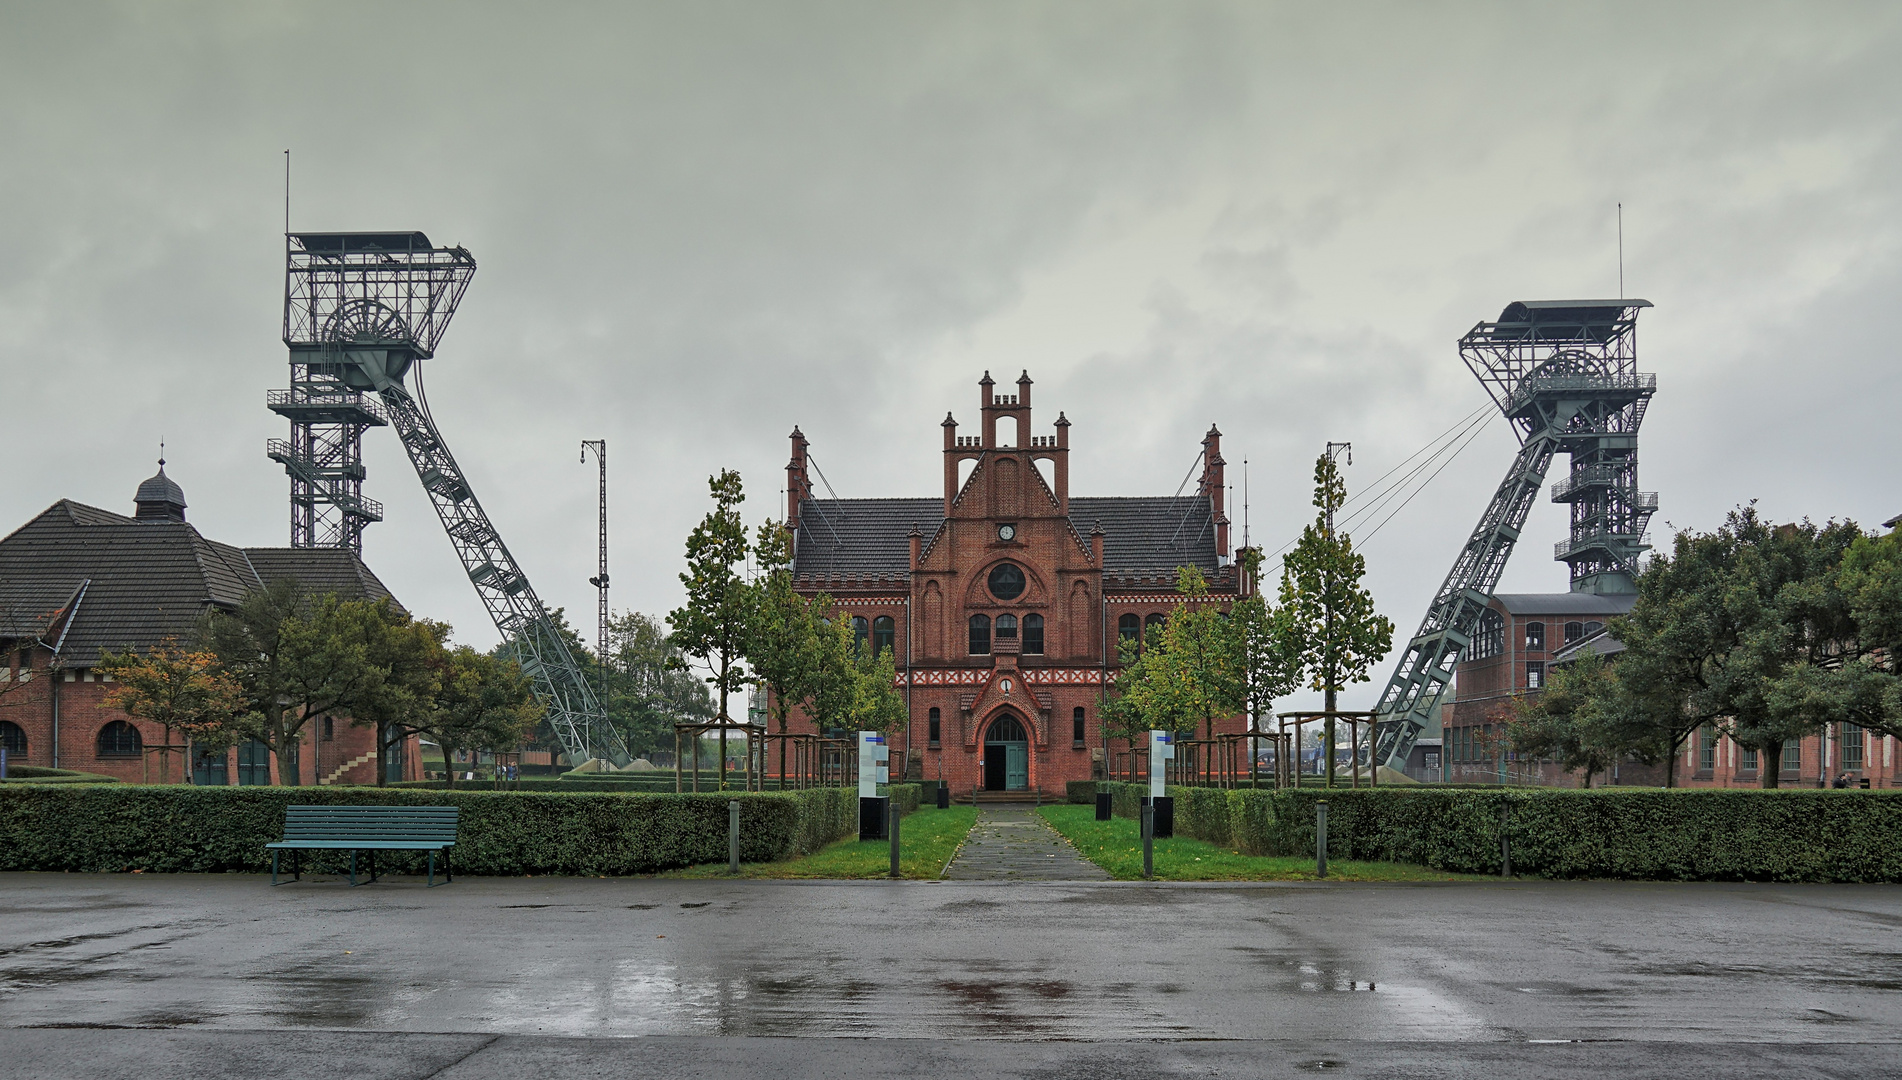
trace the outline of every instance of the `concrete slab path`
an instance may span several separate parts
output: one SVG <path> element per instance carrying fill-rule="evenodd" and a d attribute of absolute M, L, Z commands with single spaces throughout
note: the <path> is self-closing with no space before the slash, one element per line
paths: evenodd
<path fill-rule="evenodd" d="M 948 880 L 1029 881 L 1107 881 L 1111 875 L 1086 859 L 1030 805 L 979 805 L 976 823 L 943 876 Z"/>

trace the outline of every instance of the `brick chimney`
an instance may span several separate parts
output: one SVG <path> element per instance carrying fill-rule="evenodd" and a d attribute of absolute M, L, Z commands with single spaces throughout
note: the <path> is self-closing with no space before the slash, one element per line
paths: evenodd
<path fill-rule="evenodd" d="M 1198 493 L 1210 499 L 1212 518 L 1215 530 L 1218 557 L 1226 558 L 1230 553 L 1229 520 L 1225 512 L 1225 462 L 1220 451 L 1221 432 L 1213 423 L 1203 441 L 1204 453 L 1204 468 Z"/>
<path fill-rule="evenodd" d="M 796 425 L 790 436 L 792 452 L 787 469 L 787 513 L 786 526 L 796 545 L 801 514 L 801 506 L 809 487 L 807 468 L 807 440 Z"/>

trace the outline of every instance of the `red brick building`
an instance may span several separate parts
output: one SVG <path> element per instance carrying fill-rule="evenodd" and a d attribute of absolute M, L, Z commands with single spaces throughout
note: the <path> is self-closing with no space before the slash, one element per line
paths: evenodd
<path fill-rule="evenodd" d="M 1496 594 L 1486 611 L 1468 657 L 1457 666 L 1455 700 L 1443 707 L 1443 779 L 1454 782 L 1577 786 L 1582 780 L 1551 763 L 1520 758 L 1506 746 L 1505 729 L 1516 696 L 1541 690 L 1548 672 L 1589 650 L 1614 659 L 1624 646 L 1607 632 L 1608 621 L 1631 610 L 1636 595 L 1553 594 Z M 1857 787 L 1867 778 L 1872 789 L 1894 787 L 1902 777 L 1893 737 L 1867 731 L 1854 724 L 1832 723 L 1822 732 L 1785 745 L 1777 779 L 1780 786 L 1823 787 L 1844 776 Z M 1707 727 L 1692 735 L 1675 764 L 1675 784 L 1690 787 L 1760 787 L 1762 782 L 1759 755 Z M 1664 767 L 1622 762 L 1595 779 L 1594 784 L 1663 785 Z"/>
<path fill-rule="evenodd" d="M 795 585 L 803 594 L 829 593 L 873 647 L 892 649 L 911 719 L 893 743 L 895 774 L 902 761 L 912 778 L 943 779 L 956 791 L 980 789 L 1062 794 L 1065 781 L 1091 779 L 1123 744 L 1109 744 L 1098 721 L 1118 669 L 1116 642 L 1136 637 L 1184 599 L 1175 591 L 1176 567 L 1196 565 L 1211 581 L 1210 602 L 1227 609 L 1244 587 L 1231 554 L 1219 431 L 1212 427 L 1203 440 L 1199 488 L 1193 496 L 1072 497 L 1069 490 L 1070 422 L 1060 413 L 1048 435 L 1032 434 L 1031 379 L 1020 377 L 1015 395 L 997 394 L 988 372 L 980 382 L 980 433 L 964 436 L 949 413 L 943 423 L 942 495 L 928 498 L 820 499 L 813 496 L 807 438 L 795 427 L 788 473 L 788 523 L 795 537 Z M 795 716 L 795 731 L 814 731 L 811 720 Z M 1241 730 L 1241 718 L 1231 718 L 1219 730 Z"/>
<path fill-rule="evenodd" d="M 208 539 L 185 520 L 184 492 L 162 469 L 158 472 L 139 486 L 132 517 L 62 499 L 0 541 L 0 741 L 11 765 L 49 766 L 110 775 L 127 782 L 159 781 L 164 731 L 103 704 L 111 680 L 95 670 L 102 653 L 144 650 L 169 642 L 188 642 L 206 610 L 234 608 L 250 590 L 282 578 L 294 578 L 314 591 L 375 600 L 391 594 L 349 549 L 238 548 Z M 301 784 L 375 783 L 374 734 L 340 716 L 319 718 L 308 726 L 298 760 Z M 264 784 L 278 782 L 278 764 L 262 743 L 249 740 L 218 755 L 189 750 L 191 779 L 202 784 Z M 395 778 L 417 778 L 418 757 L 413 739 L 396 755 Z M 183 781 L 187 754 L 169 753 L 166 768 L 173 783 Z"/>

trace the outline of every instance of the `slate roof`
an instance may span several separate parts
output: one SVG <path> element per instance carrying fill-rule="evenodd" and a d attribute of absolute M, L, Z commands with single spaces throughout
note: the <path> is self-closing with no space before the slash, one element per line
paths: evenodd
<path fill-rule="evenodd" d="M 943 523 L 942 500 L 933 498 L 893 498 L 889 499 L 813 499 L 802 502 L 794 570 L 797 575 L 904 575 L 909 567 L 908 535 L 915 523 L 928 545 Z M 1093 527 L 1100 522 L 1105 533 L 1105 571 L 1110 574 L 1172 573 L 1176 566 L 1194 565 L 1213 576 L 1218 566 L 1211 509 L 1206 499 L 1194 496 L 1174 497 L 1072 497 L 1069 520 L 1086 543 Z"/>
<path fill-rule="evenodd" d="M 1635 602 L 1636 594 L 1604 595 L 1574 592 L 1545 594 L 1496 594 L 1494 598 L 1510 613 L 1517 615 L 1547 614 L 1552 615 L 1578 614 L 1583 615 L 1622 615 L 1629 611 Z"/>
<path fill-rule="evenodd" d="M 62 664 L 89 667 L 102 652 L 152 647 L 168 639 L 187 639 L 207 607 L 233 607 L 263 582 L 291 575 L 315 588 L 377 599 L 390 594 L 352 552 L 335 549 L 241 549 L 205 538 L 191 524 L 136 519 L 63 499 L 0 541 L 0 638 L 37 638 L 59 646 Z"/>

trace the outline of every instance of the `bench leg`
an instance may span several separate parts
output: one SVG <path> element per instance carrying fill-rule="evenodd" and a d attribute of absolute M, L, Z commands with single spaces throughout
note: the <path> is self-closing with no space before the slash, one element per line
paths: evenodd
<path fill-rule="evenodd" d="M 433 876 L 436 857 L 436 851 L 430 851 L 428 857 L 428 877 L 426 883 L 426 888 L 433 887 Z"/>
<path fill-rule="evenodd" d="M 376 851 L 372 850 L 369 854 L 370 864 L 370 883 L 374 883 L 377 879 Z"/>
<path fill-rule="evenodd" d="M 353 849 L 350 854 L 349 867 L 349 875 L 351 888 L 357 886 L 356 873 L 357 851 Z"/>
<path fill-rule="evenodd" d="M 293 855 L 293 865 L 292 869 L 294 881 L 301 881 L 301 849 L 294 849 L 292 853 Z"/>
<path fill-rule="evenodd" d="M 272 877 L 271 884 L 275 887 L 278 883 L 279 858 L 280 852 L 275 850 L 272 853 Z"/>
<path fill-rule="evenodd" d="M 453 873 L 451 863 L 451 851 L 448 849 L 443 849 L 443 855 L 446 883 L 453 883 Z"/>

